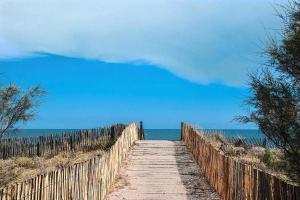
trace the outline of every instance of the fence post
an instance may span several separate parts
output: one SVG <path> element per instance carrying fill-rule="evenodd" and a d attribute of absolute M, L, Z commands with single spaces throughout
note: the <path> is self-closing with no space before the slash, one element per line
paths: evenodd
<path fill-rule="evenodd" d="M 139 138 L 140 140 L 144 140 L 145 139 L 144 134 L 144 128 L 143 123 L 144 122 L 140 121 L 140 125 L 139 134 Z"/>
<path fill-rule="evenodd" d="M 114 125 L 113 127 L 112 125 L 110 129 L 111 129 L 110 135 L 111 134 L 110 136 L 112 141 L 115 141 L 117 137 L 116 134 Z"/>
<path fill-rule="evenodd" d="M 111 127 L 111 139 L 114 141 L 116 141 L 118 138 L 122 133 L 122 131 L 127 127 L 122 124 L 117 124 L 112 126 Z"/>
<path fill-rule="evenodd" d="M 183 127 L 184 123 L 182 121 L 181 123 L 181 132 L 180 141 L 184 140 L 183 139 Z"/>

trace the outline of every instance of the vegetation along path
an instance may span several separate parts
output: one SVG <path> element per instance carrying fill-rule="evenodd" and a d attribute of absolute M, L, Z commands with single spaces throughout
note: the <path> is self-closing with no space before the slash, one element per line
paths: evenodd
<path fill-rule="evenodd" d="M 180 200 L 213 199 L 221 199 L 213 190 L 206 180 L 193 159 L 191 154 L 185 145 L 179 142 L 167 141 L 143 140 L 145 141 L 138 141 L 130 152 L 128 157 L 121 169 L 120 176 L 115 185 L 112 192 L 108 196 L 108 200 L 129 200 L 172 199 Z"/>

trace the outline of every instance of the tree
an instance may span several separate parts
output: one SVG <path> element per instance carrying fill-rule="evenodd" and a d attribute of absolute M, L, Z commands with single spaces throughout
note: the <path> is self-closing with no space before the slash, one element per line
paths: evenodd
<path fill-rule="evenodd" d="M 11 84 L 6 87 L 0 86 L 0 138 L 5 134 L 7 134 L 9 130 L 17 131 L 16 125 L 19 123 L 24 123 L 31 120 L 35 117 L 35 108 L 40 105 L 40 97 L 45 96 L 45 91 L 39 86 L 32 88 L 27 91 L 21 89 L 13 84 Z"/>
<path fill-rule="evenodd" d="M 300 178 L 300 114 L 299 110 L 300 106 L 300 0 L 290 2 L 288 6 L 283 6 L 284 10 L 279 16 L 283 21 L 284 27 L 282 31 L 282 40 L 273 39 L 270 44 L 266 49 L 266 54 L 269 59 L 267 63 L 260 72 L 249 74 L 250 80 L 249 85 L 253 94 L 246 100 L 247 105 L 250 105 L 250 112 L 249 116 L 238 117 L 239 120 L 246 123 L 251 122 L 256 123 L 262 132 L 279 148 L 283 149 L 286 158 L 289 163 L 290 169 Z"/>

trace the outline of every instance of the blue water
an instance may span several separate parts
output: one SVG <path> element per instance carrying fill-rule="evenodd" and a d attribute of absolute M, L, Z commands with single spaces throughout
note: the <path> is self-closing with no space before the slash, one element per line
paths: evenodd
<path fill-rule="evenodd" d="M 205 132 L 210 133 L 221 133 L 226 137 L 236 137 L 238 136 L 244 138 L 265 138 L 265 137 L 259 130 L 247 129 L 216 129 L 212 130 L 210 129 L 206 129 Z M 174 140 L 172 141 L 180 140 L 180 129 L 145 129 L 145 135 L 146 139 L 153 140 Z"/>
<path fill-rule="evenodd" d="M 173 141 L 180 140 L 180 129 L 145 129 L 145 138 L 149 140 L 171 140 Z"/>
<path fill-rule="evenodd" d="M 17 133 L 6 135 L 2 138 L 12 138 L 29 137 L 34 137 L 50 135 L 59 134 L 67 133 L 78 130 L 79 129 L 22 129 L 17 132 Z"/>
<path fill-rule="evenodd" d="M 145 129 L 145 138 L 151 140 L 174 140 L 172 141 L 180 140 L 180 129 Z M 61 134 L 67 132 L 74 131 L 77 129 L 22 129 L 24 130 L 20 130 L 17 134 L 13 134 L 8 136 L 5 136 L 5 138 L 20 137 L 33 137 L 45 135 L 56 134 Z M 216 132 L 224 134 L 227 137 L 236 136 L 234 137 L 239 136 L 245 138 L 264 138 L 264 135 L 257 130 L 241 129 L 217 129 L 211 130 L 207 129 L 206 132 L 210 132 L 214 133 Z"/>

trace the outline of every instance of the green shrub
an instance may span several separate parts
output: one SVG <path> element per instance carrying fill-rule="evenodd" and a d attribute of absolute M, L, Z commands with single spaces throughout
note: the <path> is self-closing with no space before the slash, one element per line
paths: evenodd
<path fill-rule="evenodd" d="M 271 153 L 270 149 L 266 149 L 264 153 L 265 154 L 263 154 L 261 159 L 263 163 L 264 163 L 268 166 L 272 166 L 274 163 L 274 156 L 272 152 Z"/>

